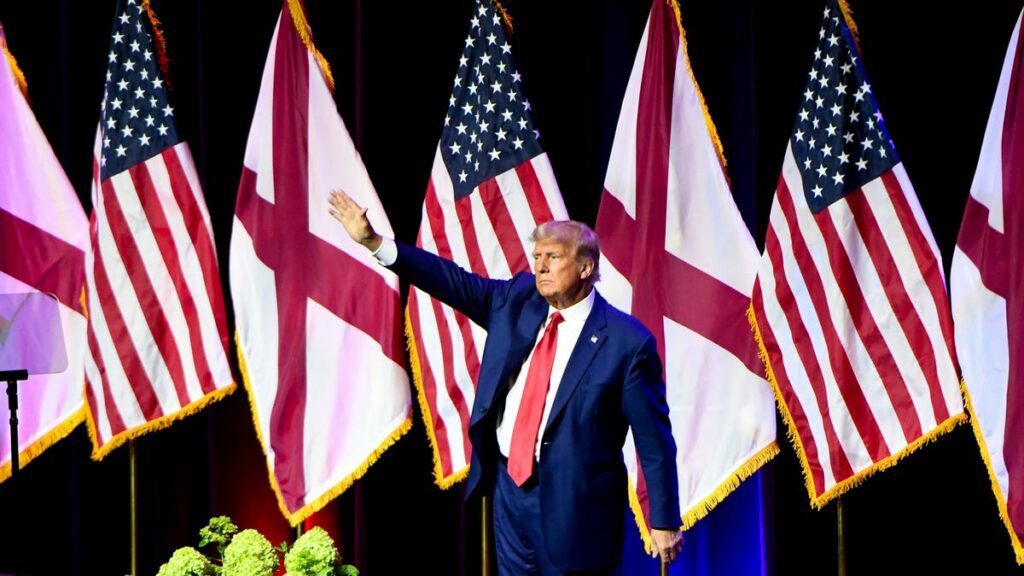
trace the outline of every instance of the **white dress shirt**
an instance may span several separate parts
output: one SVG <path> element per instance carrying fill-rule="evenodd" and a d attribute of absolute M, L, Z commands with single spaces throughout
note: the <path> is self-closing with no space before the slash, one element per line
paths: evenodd
<path fill-rule="evenodd" d="M 526 379 L 536 346 L 543 334 L 552 314 L 560 312 L 564 321 L 558 326 L 557 343 L 552 368 L 551 377 L 535 448 L 535 458 L 539 460 L 540 449 L 544 430 L 563 375 L 572 352 L 595 302 L 595 293 L 593 289 L 583 300 L 561 311 L 549 306 L 547 318 L 540 328 L 534 344 L 534 348 L 524 362 L 507 394 L 503 413 L 498 415 L 497 438 L 500 452 L 505 457 L 509 454 L 514 426 L 522 399 Z"/>
<path fill-rule="evenodd" d="M 382 237 L 382 242 L 375 252 L 374 250 L 371 254 L 378 262 L 380 264 L 384 266 L 391 266 L 397 259 L 397 246 L 394 240 L 386 237 Z"/>
<path fill-rule="evenodd" d="M 543 335 L 552 314 L 560 311 L 564 320 L 558 327 L 557 343 L 552 368 L 551 377 L 535 448 L 535 458 L 539 460 L 543 434 L 555 398 L 570 357 L 595 302 L 595 292 L 592 290 L 583 300 L 563 310 L 549 306 L 547 318 L 538 331 L 534 344 L 534 349 Z M 522 399 L 526 379 L 533 356 L 532 350 L 524 362 L 507 394 L 503 412 L 499 414 L 496 432 L 500 452 L 505 457 L 509 454 L 514 426 Z M 381 245 L 371 254 L 379 263 L 385 266 L 393 265 L 397 259 L 397 245 L 393 239 L 383 237 Z"/>

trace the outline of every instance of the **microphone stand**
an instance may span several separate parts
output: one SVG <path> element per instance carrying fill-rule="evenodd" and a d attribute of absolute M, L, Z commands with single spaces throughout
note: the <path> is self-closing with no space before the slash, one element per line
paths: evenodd
<path fill-rule="evenodd" d="M 11 473 L 10 480 L 12 501 L 16 510 L 20 507 L 19 500 L 17 476 L 20 468 L 19 457 L 18 423 L 17 412 L 18 408 L 17 385 L 18 381 L 28 380 L 28 370 L 10 370 L 0 371 L 0 381 L 6 381 L 9 411 L 11 454 Z M 19 573 L 18 566 L 14 565 L 14 576 Z M 17 536 L 15 536 L 15 544 L 17 547 Z M 17 514 L 12 515 L 17 519 Z"/>
<path fill-rule="evenodd" d="M 19 457 L 18 424 L 17 412 L 18 408 L 17 387 L 17 382 L 27 380 L 28 376 L 27 370 L 9 370 L 5 371 L 0 371 L 0 381 L 6 381 L 10 418 L 12 469 L 11 475 L 12 479 L 19 471 Z"/>

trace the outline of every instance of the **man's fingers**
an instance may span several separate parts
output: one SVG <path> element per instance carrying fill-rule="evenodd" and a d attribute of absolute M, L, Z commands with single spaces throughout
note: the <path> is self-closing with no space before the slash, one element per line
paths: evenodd
<path fill-rule="evenodd" d="M 678 557 L 681 551 L 683 544 L 683 538 L 681 534 L 680 534 L 677 539 L 673 542 L 669 549 L 667 556 L 668 556 L 667 563 L 669 564 L 675 561 Z"/>
<path fill-rule="evenodd" d="M 348 219 L 357 219 L 365 216 L 367 209 L 359 206 L 346 194 L 342 191 L 338 190 L 332 190 L 329 196 L 329 203 L 333 210 L 332 215 L 339 220 Z"/>
<path fill-rule="evenodd" d="M 663 564 L 669 564 L 673 561 L 675 556 L 674 551 L 671 547 L 661 550 L 659 555 L 660 559 Z"/>
<path fill-rule="evenodd" d="M 343 190 L 331 190 L 329 197 L 329 201 L 332 205 L 341 210 L 350 210 L 348 209 L 359 208 L 355 203 Z"/>
<path fill-rule="evenodd" d="M 345 193 L 341 191 L 341 198 L 342 204 L 346 210 L 357 212 L 361 210 L 365 210 L 358 204 L 349 196 Z"/>
<path fill-rule="evenodd" d="M 652 556 L 660 559 L 661 564 L 667 566 L 677 559 L 681 550 L 683 542 L 682 533 L 675 531 L 657 530 L 652 532 L 652 537 L 654 541 Z"/>

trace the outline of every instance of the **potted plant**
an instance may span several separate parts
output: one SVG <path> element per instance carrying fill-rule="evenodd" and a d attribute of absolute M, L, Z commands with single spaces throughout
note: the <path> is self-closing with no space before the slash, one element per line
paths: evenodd
<path fill-rule="evenodd" d="M 315 527 L 301 535 L 290 548 L 285 542 L 275 549 L 262 534 L 253 529 L 239 530 L 228 516 L 219 516 L 211 519 L 208 525 L 200 530 L 199 548 L 214 546 L 217 558 L 212 558 L 191 547 L 180 547 L 159 570 L 157 576 L 272 576 L 280 566 L 282 555 L 287 576 L 358 576 L 358 570 L 352 565 L 342 564 L 341 555 L 329 534 L 320 527 Z"/>

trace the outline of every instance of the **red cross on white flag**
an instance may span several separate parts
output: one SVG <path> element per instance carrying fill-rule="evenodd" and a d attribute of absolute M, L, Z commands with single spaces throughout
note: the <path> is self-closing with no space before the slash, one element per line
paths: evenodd
<path fill-rule="evenodd" d="M 1010 41 L 958 240 L 951 272 L 951 295 L 956 344 L 972 417 L 971 421 L 988 468 L 1001 517 L 1008 530 L 1018 563 L 1024 564 L 1024 457 L 1020 442 L 1024 427 L 1024 272 L 1019 252 L 1024 248 L 1024 37 L 1021 33 L 1022 11 Z"/>
<path fill-rule="evenodd" d="M 43 292 L 52 294 L 58 298 L 68 360 L 68 369 L 60 374 L 33 375 L 19 387 L 19 464 L 23 466 L 49 446 L 66 435 L 85 418 L 82 392 L 86 321 L 83 302 L 85 250 L 88 246 L 88 221 L 77 196 L 16 82 L 12 58 L 5 57 L 6 47 L 0 26 L 0 139 L 4 144 L 4 168 L 0 170 L 0 294 Z M 12 466 L 11 440 L 8 430 L 9 412 L 8 403 L 5 399 L 0 406 L 0 482 L 10 477 Z"/>
<path fill-rule="evenodd" d="M 681 526 L 692 526 L 743 480 L 777 453 L 773 399 L 745 316 L 757 266 L 757 249 L 731 196 L 700 93 L 691 73 L 678 17 L 664 0 L 655 0 L 623 102 L 596 227 L 604 256 L 599 290 L 613 304 L 640 319 L 656 337 L 665 366 L 666 392 L 677 450 Z M 626 463 L 635 492 L 631 497 L 644 540 L 649 544 L 647 523 L 640 518 L 648 513 L 643 476 L 630 442 L 626 450 Z"/>
<path fill-rule="evenodd" d="M 257 426 L 281 509 L 293 526 L 319 509 L 359 478 L 379 454 L 411 427 L 411 400 L 401 333 L 398 281 L 394 274 L 375 263 L 365 248 L 354 243 L 328 214 L 328 194 L 334 188 L 344 189 L 358 204 L 368 207 L 370 219 L 382 234 L 394 236 L 366 171 L 338 112 L 316 49 L 302 40 L 311 36 L 298 2 L 286 2 L 270 47 L 245 156 L 232 235 L 230 265 L 240 359 Z"/>

